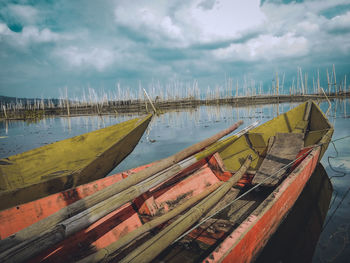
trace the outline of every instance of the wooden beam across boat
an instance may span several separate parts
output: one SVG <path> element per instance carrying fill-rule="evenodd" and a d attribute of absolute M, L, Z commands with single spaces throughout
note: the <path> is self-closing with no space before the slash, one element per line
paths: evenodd
<path fill-rule="evenodd" d="M 113 169 L 134 149 L 147 127 L 153 115 L 146 115 L 148 116 L 133 119 L 108 127 L 50 144 L 19 154 L 5 158 L 0 160 L 0 210 L 27 202 L 86 183 L 100 178 L 104 176 Z"/>

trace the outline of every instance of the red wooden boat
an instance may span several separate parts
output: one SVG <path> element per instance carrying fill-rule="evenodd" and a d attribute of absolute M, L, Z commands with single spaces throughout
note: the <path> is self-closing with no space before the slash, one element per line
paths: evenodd
<path fill-rule="evenodd" d="M 0 255 L 0 259 L 38 262 L 43 261 L 56 262 L 81 260 L 85 262 L 108 261 L 137 262 L 162 261 L 249 262 L 255 259 L 293 206 L 327 147 L 333 133 L 333 129 L 317 105 L 312 102 L 307 102 L 242 135 L 233 135 L 212 145 L 179 163 L 173 173 L 173 166 L 165 168 L 154 176 L 137 183 L 135 188 L 129 188 L 120 194 L 124 199 L 138 189 L 141 193 L 101 218 L 98 217 L 103 209 L 87 209 L 85 213 L 72 215 L 69 219 L 56 217 L 57 224 L 53 226 L 41 223 L 61 209 L 79 202 L 83 204 L 87 196 L 93 196 L 112 185 L 117 185 L 137 177 L 144 172 L 160 165 L 161 161 L 112 176 L 0 212 Z M 41 224 L 43 233 L 32 234 L 30 229 Z M 82 222 L 93 222 L 87 227 L 75 227 Z M 158 181 L 158 174 L 172 174 Z"/>

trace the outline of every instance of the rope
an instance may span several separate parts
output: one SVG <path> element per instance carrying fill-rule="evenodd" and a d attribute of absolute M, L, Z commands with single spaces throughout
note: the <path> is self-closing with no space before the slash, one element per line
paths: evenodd
<path fill-rule="evenodd" d="M 267 177 L 261 182 L 258 184 L 254 186 L 244 193 L 233 200 L 226 205 L 210 216 L 202 220 L 197 224 L 183 234 L 172 243 L 173 244 L 175 243 L 184 237 L 198 227 L 213 217 L 221 212 L 229 206 L 230 206 L 238 200 L 245 196 L 251 192 L 256 189 L 261 185 L 267 180 L 279 173 L 281 171 L 288 168 L 294 164 L 297 161 L 307 155 L 314 149 L 321 146 L 323 144 L 318 144 L 313 147 L 306 152 L 305 153 L 286 165 L 279 170 L 273 174 Z M 329 143 L 333 143 L 336 141 L 342 140 L 348 138 L 350 138 L 350 135 L 341 138 L 337 138 Z M 350 191 L 350 187 L 349 190 L 347 191 Z"/>
<path fill-rule="evenodd" d="M 277 174 L 281 171 L 282 171 L 286 168 L 288 168 L 292 165 L 297 161 L 303 157 L 308 154 L 315 148 L 320 146 L 322 145 L 315 145 L 317 146 L 313 147 L 303 154 L 296 159 L 286 165 L 273 174 L 267 177 L 262 181 L 258 184 L 254 186 L 245 192 L 241 195 L 236 198 L 232 201 L 227 204 L 216 212 L 210 216 L 206 218 L 201 221 L 196 225 L 186 232 L 173 242 L 174 243 L 178 241 L 196 228 L 210 219 L 222 211 L 226 208 L 234 203 L 238 200 L 245 196 L 257 188 L 261 185 L 266 181 Z"/>
<path fill-rule="evenodd" d="M 343 171 L 340 171 L 334 168 L 330 161 L 330 159 L 334 159 L 338 158 L 339 154 L 334 142 L 339 140 L 349 138 L 350 136 L 347 136 L 331 141 L 332 144 L 336 153 L 336 156 L 328 156 L 328 158 L 327 158 L 330 169 L 337 174 L 340 174 L 338 175 L 334 175 L 330 177 L 330 181 L 331 180 L 334 178 L 341 178 L 347 175 L 347 173 Z M 349 194 L 350 190 L 350 187 L 349 187 L 342 197 L 337 206 L 327 220 L 327 221 L 324 225 L 322 231 L 326 228 L 328 224 L 331 220 L 335 214 L 337 210 L 338 210 L 348 194 Z M 331 209 L 335 203 L 335 201 L 338 195 L 338 192 L 334 190 L 335 194 L 331 203 L 329 207 L 329 209 Z"/>
<path fill-rule="evenodd" d="M 341 205 L 345 199 L 347 195 L 348 195 L 350 191 L 350 187 L 349 187 L 338 204 L 335 210 L 334 210 L 324 226 L 322 230 L 324 230 L 327 226 L 328 224 L 331 220 L 335 213 Z"/>
<path fill-rule="evenodd" d="M 331 142 L 336 153 L 336 156 L 328 156 L 328 163 L 331 170 L 338 174 L 341 174 L 339 175 L 334 175 L 330 177 L 330 180 L 334 178 L 340 178 L 345 176 L 346 174 L 345 172 L 334 169 L 330 162 L 330 159 L 334 159 L 338 158 L 339 154 L 339 153 L 334 143 L 335 142 Z"/>

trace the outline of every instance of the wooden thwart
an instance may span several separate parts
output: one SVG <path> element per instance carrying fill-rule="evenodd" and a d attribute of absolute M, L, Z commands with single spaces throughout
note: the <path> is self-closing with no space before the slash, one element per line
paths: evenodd
<path fill-rule="evenodd" d="M 303 139 L 304 135 L 303 133 L 277 133 L 275 137 L 271 148 L 268 150 L 267 155 L 263 161 L 253 180 L 253 184 L 260 184 L 271 187 L 276 185 L 280 180 L 285 173 L 287 169 L 286 165 L 287 165 L 293 161 L 302 148 L 304 143 Z M 270 175 L 274 175 L 271 178 L 267 179 Z"/>

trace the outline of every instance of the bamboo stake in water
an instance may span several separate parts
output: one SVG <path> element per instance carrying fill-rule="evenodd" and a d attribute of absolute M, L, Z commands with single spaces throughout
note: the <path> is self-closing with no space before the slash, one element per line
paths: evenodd
<path fill-rule="evenodd" d="M 152 102 L 145 89 L 143 87 L 143 90 L 152 107 L 155 113 L 157 113 L 157 111 Z"/>
<path fill-rule="evenodd" d="M 4 105 L 3 104 L 3 109 L 5 117 L 6 120 L 8 118 L 6 110 L 6 106 Z"/>

